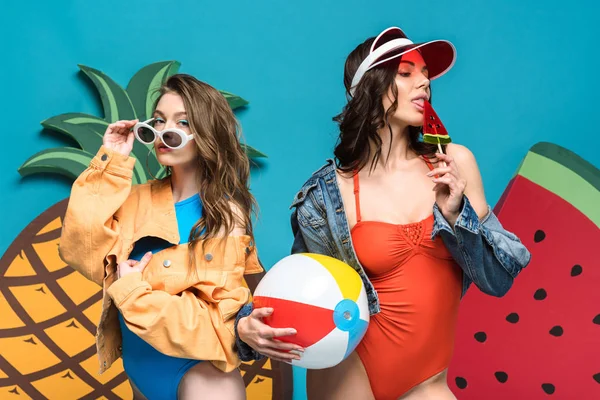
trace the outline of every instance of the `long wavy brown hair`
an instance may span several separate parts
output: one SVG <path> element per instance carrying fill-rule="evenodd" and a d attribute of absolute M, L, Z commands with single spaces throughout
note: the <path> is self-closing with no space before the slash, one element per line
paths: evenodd
<path fill-rule="evenodd" d="M 190 266 L 195 266 L 195 250 L 199 242 L 217 238 L 224 232 L 226 236 L 237 226 L 244 226 L 246 234 L 254 241 L 252 215 L 257 211 L 257 204 L 249 189 L 250 161 L 240 143 L 241 131 L 238 121 L 224 96 L 213 87 L 187 74 L 177 74 L 170 77 L 160 89 L 156 104 L 165 93 L 173 93 L 179 95 L 183 101 L 191 132 L 194 136 L 198 152 L 197 169 L 199 194 L 203 204 L 203 215 L 192 228 L 189 237 Z"/>
<path fill-rule="evenodd" d="M 372 171 L 381 157 L 385 157 L 387 163 L 391 148 L 384 153 L 380 136 L 377 131 L 387 126 L 391 139 L 392 131 L 388 120 L 397 111 L 398 103 L 397 99 L 398 93 L 394 80 L 402 57 L 397 57 L 372 69 L 365 73 L 355 90 L 354 95 L 349 94 L 353 77 L 360 64 L 368 55 L 375 37 L 371 37 L 356 47 L 349 55 L 346 60 L 344 72 L 344 80 L 348 101 L 341 113 L 335 116 L 333 120 L 338 123 L 340 132 L 334 152 L 336 163 L 339 170 L 345 173 L 350 173 L 361 170 L 371 161 L 370 167 Z M 437 150 L 437 145 L 428 144 L 421 141 L 422 127 L 409 126 L 408 130 L 409 138 L 409 146 L 415 153 L 432 157 Z M 388 110 L 384 109 L 382 98 L 387 95 L 391 88 L 394 101 Z M 390 36 L 390 39 L 406 37 L 398 34 Z M 371 143 L 375 145 L 375 152 L 371 155 Z"/>

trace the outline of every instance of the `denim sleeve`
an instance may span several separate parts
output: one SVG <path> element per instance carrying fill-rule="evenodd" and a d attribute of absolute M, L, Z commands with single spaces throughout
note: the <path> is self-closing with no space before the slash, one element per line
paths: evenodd
<path fill-rule="evenodd" d="M 432 239 L 439 234 L 442 238 L 448 249 L 469 279 L 476 284 L 481 291 L 492 296 L 501 297 L 506 294 L 512 285 L 514 279 L 530 262 L 531 254 L 514 234 L 504 229 L 500 222 L 490 208 L 485 218 L 480 221 L 468 198 L 464 196 L 462 208 L 453 229 L 443 216 L 438 206 L 434 204 L 434 228 L 432 234 Z"/>
<path fill-rule="evenodd" d="M 265 356 L 257 352 L 247 344 L 240 339 L 238 333 L 238 324 L 241 319 L 248 316 L 252 313 L 253 309 L 253 303 L 248 303 L 240 309 L 238 313 L 234 324 L 235 340 L 237 350 L 239 358 L 243 361 L 246 362 L 254 360 L 259 360 L 265 357 Z"/>
<path fill-rule="evenodd" d="M 303 237 L 299 224 L 297 217 L 297 208 L 294 208 L 291 215 L 291 225 L 292 231 L 294 238 L 293 244 L 292 245 L 291 254 L 302 253 L 307 253 L 308 251 L 307 246 Z"/>

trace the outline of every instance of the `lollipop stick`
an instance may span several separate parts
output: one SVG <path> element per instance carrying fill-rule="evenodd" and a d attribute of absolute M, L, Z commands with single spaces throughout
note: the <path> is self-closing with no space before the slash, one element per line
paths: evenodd
<path fill-rule="evenodd" d="M 438 138 L 438 144 L 437 142 L 439 152 L 442 154 L 444 154 L 439 140 Z M 447 166 L 445 162 L 443 160 L 442 163 L 443 167 L 446 167 Z"/>

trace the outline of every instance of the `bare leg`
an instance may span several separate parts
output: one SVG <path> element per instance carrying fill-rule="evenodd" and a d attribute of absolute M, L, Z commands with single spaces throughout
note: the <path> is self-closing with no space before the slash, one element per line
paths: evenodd
<path fill-rule="evenodd" d="M 398 400 L 457 400 L 457 399 L 447 385 L 445 386 L 433 386 L 425 388 L 418 388 L 418 390 L 412 391 L 400 397 Z"/>
<path fill-rule="evenodd" d="M 179 384 L 178 395 L 178 400 L 198 400 L 211 399 L 234 400 L 246 400 L 245 386 L 239 370 L 235 370 L 229 373 L 225 373 L 219 370 L 209 362 L 205 361 L 197 364 L 186 373 Z"/>
<path fill-rule="evenodd" d="M 357 353 L 353 352 L 346 360 L 334 367 L 321 370 L 307 370 L 307 398 L 310 400 L 346 400 L 350 399 L 365 400 L 374 400 L 367 374 L 365 369 Z"/>
<path fill-rule="evenodd" d="M 447 385 L 447 369 L 428 379 L 410 390 L 399 398 L 399 400 L 456 400 L 456 398 Z"/>

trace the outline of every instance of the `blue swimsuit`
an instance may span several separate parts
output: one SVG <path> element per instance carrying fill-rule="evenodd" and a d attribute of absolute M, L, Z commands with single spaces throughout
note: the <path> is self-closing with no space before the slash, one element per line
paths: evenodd
<path fill-rule="evenodd" d="M 149 400 L 158 399 L 163 400 L 177 400 L 177 396 L 179 383 L 187 371 L 201 361 L 168 356 L 158 351 L 134 333 L 129 330 L 124 321 L 121 312 L 119 316 L 122 335 L 122 357 L 125 371 L 132 382 Z M 176 215 L 180 239 L 180 244 L 187 243 L 190 231 L 202 215 L 203 206 L 198 194 L 175 204 Z M 156 253 L 173 245 L 157 237 L 144 237 L 137 241 L 129 258 L 139 261 L 147 251 Z"/>

